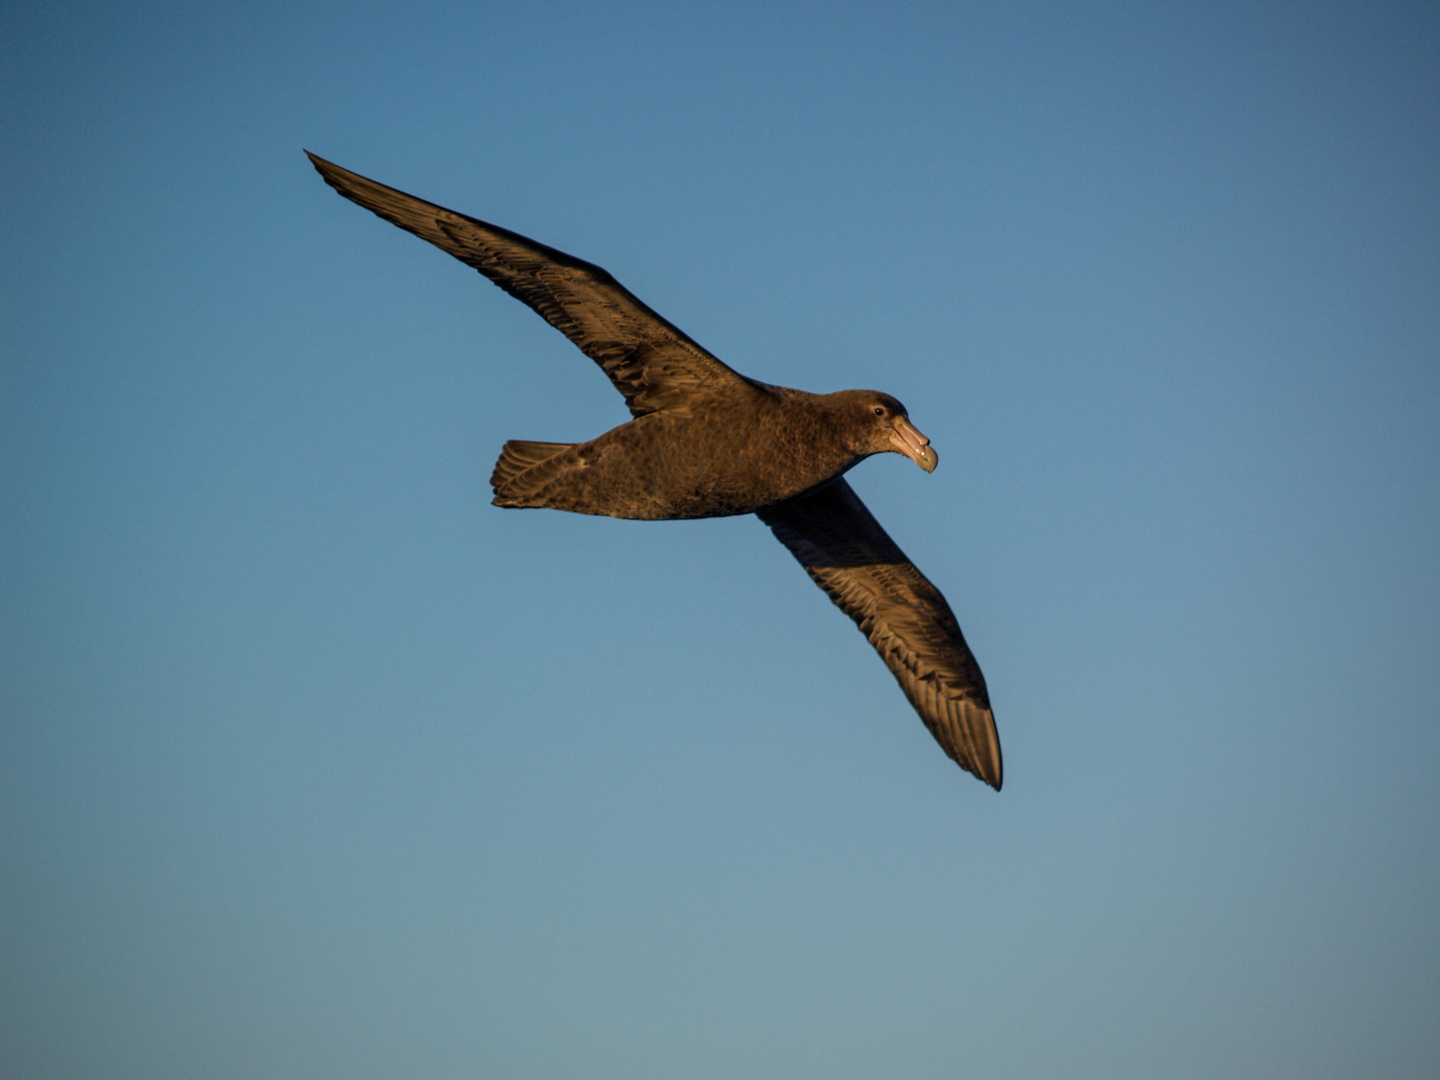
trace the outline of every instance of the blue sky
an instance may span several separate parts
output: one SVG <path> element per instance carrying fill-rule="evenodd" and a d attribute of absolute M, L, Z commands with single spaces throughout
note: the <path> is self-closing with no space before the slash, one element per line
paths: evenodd
<path fill-rule="evenodd" d="M 0 13 L 0 296 L 0 1051 L 14 1076 L 170 1077 L 1433 1077 L 1440 1068 L 1440 573 L 1440 17 L 1425 5 L 301 3 L 27 6 Z M 489 507 L 486 477 L 504 439 L 584 440 L 627 416 L 599 370 L 540 320 L 458 263 L 334 195 L 300 149 L 595 261 L 736 369 L 813 391 L 872 385 L 899 396 L 941 455 L 932 477 L 890 454 L 858 466 L 851 482 L 955 608 L 988 677 L 1007 760 L 1004 793 L 990 792 L 943 757 L 867 645 L 754 518 L 647 524 Z"/>

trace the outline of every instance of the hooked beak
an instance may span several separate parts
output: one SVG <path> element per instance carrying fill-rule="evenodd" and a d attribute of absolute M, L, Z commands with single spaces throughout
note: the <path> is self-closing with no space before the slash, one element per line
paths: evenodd
<path fill-rule="evenodd" d="M 891 438 L 896 451 L 903 454 L 912 460 L 927 473 L 933 472 L 939 462 L 936 453 L 930 446 L 928 440 L 906 417 L 898 417 L 895 423 Z"/>

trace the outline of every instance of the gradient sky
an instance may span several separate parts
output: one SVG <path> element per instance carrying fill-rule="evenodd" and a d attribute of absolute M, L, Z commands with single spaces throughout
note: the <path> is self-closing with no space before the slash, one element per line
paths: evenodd
<path fill-rule="evenodd" d="M 0 633 L 0 1070 L 15 1077 L 276 1078 L 1343 1078 L 1440 1076 L 1440 18 L 1434 4 L 253 3 L 114 5 L 60 2 L 0 12 Z M 333 194 L 301 150 L 595 261 L 740 372 L 813 391 L 872 385 L 899 396 L 941 455 L 934 476 L 891 454 L 862 463 L 851 483 L 953 605 L 988 677 L 1007 762 L 998 796 L 946 760 L 864 640 L 755 518 L 647 524 L 490 507 L 486 477 L 504 439 L 584 440 L 627 418 L 597 368 L 539 319 L 459 263 Z"/>

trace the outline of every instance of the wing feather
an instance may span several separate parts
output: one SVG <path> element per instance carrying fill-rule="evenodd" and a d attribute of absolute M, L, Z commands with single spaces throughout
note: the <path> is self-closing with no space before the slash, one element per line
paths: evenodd
<path fill-rule="evenodd" d="M 601 366 L 636 416 L 660 410 L 688 410 L 694 398 L 735 391 L 749 383 L 637 298 L 603 269 L 514 232 L 432 204 L 349 171 L 311 154 L 307 155 L 322 176 L 340 194 L 431 243 L 475 269 L 505 291 L 528 305 Z"/>
<path fill-rule="evenodd" d="M 762 509 L 757 513 L 837 606 L 851 617 L 875 648 L 941 747 L 962 767 L 998 790 L 1002 782 L 1001 750 L 983 675 L 945 598 L 905 556 L 842 477 L 817 492 Z"/>

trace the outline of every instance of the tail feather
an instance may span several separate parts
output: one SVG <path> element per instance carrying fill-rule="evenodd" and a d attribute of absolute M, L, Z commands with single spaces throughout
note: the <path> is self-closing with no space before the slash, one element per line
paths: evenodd
<path fill-rule="evenodd" d="M 505 443 L 490 478 L 490 482 L 497 496 L 501 496 L 501 490 L 520 474 L 534 466 L 541 463 L 570 448 L 573 444 L 567 444 L 517 440 L 510 440 Z"/>

